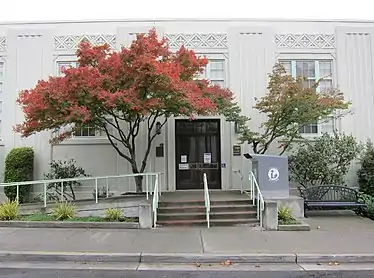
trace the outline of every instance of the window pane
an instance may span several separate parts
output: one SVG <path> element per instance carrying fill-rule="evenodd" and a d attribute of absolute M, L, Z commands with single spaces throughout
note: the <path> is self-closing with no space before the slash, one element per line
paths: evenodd
<path fill-rule="evenodd" d="M 213 79 L 223 79 L 224 77 L 224 71 L 222 70 L 215 70 L 211 69 L 210 73 L 210 77 L 211 81 Z"/>
<path fill-rule="evenodd" d="M 225 82 L 222 80 L 211 80 L 211 83 L 214 85 L 219 85 L 221 87 L 225 87 Z"/>
<path fill-rule="evenodd" d="M 292 75 L 292 71 L 291 66 L 292 68 L 291 63 L 291 61 L 280 61 L 280 63 L 284 68 L 286 72 L 288 75 Z"/>
<path fill-rule="evenodd" d="M 3 84 L 0 80 L 0 93 L 4 92 L 3 91 Z"/>
<path fill-rule="evenodd" d="M 317 134 L 318 132 L 318 123 L 312 123 L 314 124 L 305 125 L 307 126 L 300 127 L 299 132 L 303 134 Z"/>
<path fill-rule="evenodd" d="M 319 84 L 320 91 L 322 92 L 326 92 L 331 90 L 332 88 L 332 80 L 330 79 L 325 80 L 327 79 L 323 80 L 321 80 Z"/>
<path fill-rule="evenodd" d="M 89 136 L 96 136 L 96 129 L 92 127 L 87 128 L 89 129 Z"/>
<path fill-rule="evenodd" d="M 299 76 L 304 77 L 315 77 L 315 62 L 313 61 L 296 61 L 296 73 L 299 78 Z"/>
<path fill-rule="evenodd" d="M 4 63 L 0 62 L 0 78 L 2 78 L 4 71 Z"/>
<path fill-rule="evenodd" d="M 223 72 L 224 68 L 224 60 L 211 60 L 209 61 L 210 69 L 213 70 L 222 70 Z"/>
<path fill-rule="evenodd" d="M 320 77 L 332 77 L 332 61 L 320 61 L 319 64 L 320 73 Z"/>
<path fill-rule="evenodd" d="M 314 79 L 307 79 L 309 80 L 304 80 L 303 83 L 304 88 L 310 88 L 315 84 L 316 80 Z"/>
<path fill-rule="evenodd" d="M 76 67 L 77 66 L 77 62 L 73 62 L 73 61 L 71 62 L 58 62 L 58 74 L 59 76 L 63 75 L 63 71 L 64 69 L 68 69 L 72 67 Z"/>

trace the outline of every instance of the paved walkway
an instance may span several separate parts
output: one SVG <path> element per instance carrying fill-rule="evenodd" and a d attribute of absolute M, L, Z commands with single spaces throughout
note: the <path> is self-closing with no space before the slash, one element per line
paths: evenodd
<path fill-rule="evenodd" d="M 308 232 L 272 232 L 262 231 L 247 227 L 213 227 L 209 229 L 203 228 L 163 228 L 151 230 L 82 230 L 58 229 L 4 228 L 0 229 L 0 241 L 1 251 L 33 251 L 56 252 L 90 252 L 123 253 L 143 252 L 152 253 L 216 253 L 233 254 L 256 253 L 283 254 L 287 253 L 310 254 L 329 254 L 333 253 L 358 254 L 364 254 L 373 253 L 374 239 L 374 221 L 350 215 L 340 214 L 342 215 L 311 217 L 305 220 L 311 225 L 312 230 Z"/>

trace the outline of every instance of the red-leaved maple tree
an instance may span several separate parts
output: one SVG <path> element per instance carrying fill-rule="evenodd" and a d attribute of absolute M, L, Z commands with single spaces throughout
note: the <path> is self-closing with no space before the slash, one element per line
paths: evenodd
<path fill-rule="evenodd" d="M 194 52 L 183 47 L 174 53 L 170 51 L 166 39 L 159 39 L 154 28 L 147 34 L 139 34 L 129 47 L 124 47 L 117 51 L 112 51 L 108 45 L 94 46 L 82 41 L 77 51 L 78 67 L 63 70 L 64 75 L 59 77 L 51 77 L 47 80 L 40 80 L 34 88 L 21 91 L 17 102 L 22 106 L 25 117 L 24 123 L 16 126 L 16 130 L 26 137 L 40 131 L 60 129 L 62 127 L 70 127 L 55 135 L 51 143 L 57 143 L 69 137 L 84 126 L 88 125 L 104 132 L 117 153 L 131 164 L 133 173 L 141 173 L 145 171 L 148 157 L 154 140 L 157 135 L 155 123 L 160 122 L 162 128 L 171 116 L 184 116 L 192 119 L 197 115 L 209 115 L 222 114 L 227 116 L 228 120 L 235 120 L 241 111 L 233 100 L 233 95 L 230 90 L 211 84 L 206 80 L 198 80 L 198 76 L 204 69 L 208 62 L 205 58 L 196 56 Z M 136 139 L 144 125 L 146 132 L 146 145 L 140 147 L 146 150 L 138 166 Z M 142 177 L 137 177 L 136 182 L 138 192 L 142 187 Z"/>

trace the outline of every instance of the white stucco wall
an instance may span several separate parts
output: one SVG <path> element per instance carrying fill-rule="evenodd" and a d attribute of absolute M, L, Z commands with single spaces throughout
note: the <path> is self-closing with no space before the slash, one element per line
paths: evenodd
<path fill-rule="evenodd" d="M 174 50 L 183 43 L 189 48 L 212 59 L 217 58 L 225 60 L 225 83 L 233 91 L 245 114 L 252 118 L 251 127 L 255 130 L 263 120 L 262 116 L 255 113 L 253 107 L 255 99 L 265 95 L 268 75 L 276 59 L 331 59 L 333 63 L 334 84 L 344 92 L 347 99 L 353 101 L 353 114 L 348 116 L 339 124 L 344 131 L 353 133 L 359 140 L 373 139 L 374 133 L 370 126 L 374 119 L 373 82 L 373 48 L 374 23 L 366 22 L 357 22 L 269 21 L 243 20 L 169 21 L 128 21 L 45 23 L 21 24 L 0 24 L 0 59 L 5 65 L 3 81 L 3 91 L 0 96 L 3 102 L 1 118 L 0 172 L 3 173 L 4 155 L 13 147 L 29 145 L 35 148 L 35 179 L 43 178 L 51 159 L 68 159 L 73 158 L 92 175 L 113 175 L 130 173 L 131 169 L 128 163 L 118 156 L 105 138 L 75 138 L 57 146 L 51 146 L 48 142 L 50 134 L 45 132 L 23 139 L 12 131 L 13 126 L 23 120 L 22 112 L 15 103 L 19 90 L 33 87 L 39 79 L 58 74 L 57 62 L 74 61 L 76 47 L 81 39 L 85 38 L 96 44 L 107 42 L 113 47 L 118 49 L 122 45 L 128 45 L 134 37 L 134 33 L 146 32 L 154 26 L 160 35 L 166 35 Z M 147 171 L 159 171 L 164 172 L 162 184 L 164 190 L 175 190 L 175 139 L 174 120 L 170 119 L 154 143 L 148 163 Z M 228 166 L 222 169 L 222 189 L 240 188 L 240 178 L 233 171 L 248 169 L 248 163 L 243 157 L 232 156 L 232 146 L 237 143 L 233 125 L 221 119 L 221 160 Z M 155 157 L 155 147 L 164 143 L 164 158 Z M 351 184 L 355 184 L 355 174 L 353 169 L 349 179 Z M 144 137 L 139 135 L 138 146 L 144 145 Z M 249 151 L 249 146 L 243 146 L 242 153 Z M 143 147 L 138 147 L 139 152 L 145 151 Z"/>

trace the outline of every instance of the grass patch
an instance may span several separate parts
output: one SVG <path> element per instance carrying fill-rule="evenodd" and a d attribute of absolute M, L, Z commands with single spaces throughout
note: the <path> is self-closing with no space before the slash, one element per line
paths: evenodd
<path fill-rule="evenodd" d="M 120 219 L 117 221 L 109 220 L 103 217 L 87 216 L 89 217 L 75 217 L 68 219 L 63 220 L 63 222 L 138 222 L 138 218 L 132 217 L 124 217 Z M 59 221 L 54 218 L 53 215 L 38 213 L 36 214 L 22 216 L 17 219 L 20 221 Z"/>
<path fill-rule="evenodd" d="M 285 220 L 279 220 L 278 223 L 280 225 L 298 225 L 302 223 L 300 220 L 294 219 L 289 219 Z"/>

